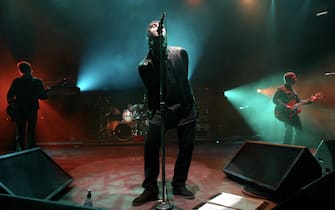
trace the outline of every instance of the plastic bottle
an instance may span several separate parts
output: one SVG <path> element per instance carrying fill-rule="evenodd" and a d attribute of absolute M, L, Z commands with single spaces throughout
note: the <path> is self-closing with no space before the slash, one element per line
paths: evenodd
<path fill-rule="evenodd" d="M 91 189 L 88 189 L 88 191 L 84 202 L 84 206 L 93 207 L 92 193 Z"/>

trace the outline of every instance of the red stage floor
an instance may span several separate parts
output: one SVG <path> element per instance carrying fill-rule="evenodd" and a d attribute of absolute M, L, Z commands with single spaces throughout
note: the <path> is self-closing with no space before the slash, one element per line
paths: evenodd
<path fill-rule="evenodd" d="M 143 144 L 136 145 L 110 145 L 88 146 L 48 146 L 43 148 L 58 164 L 74 178 L 74 182 L 70 186 L 70 190 L 60 197 L 59 201 L 75 204 L 82 204 L 87 192 L 87 188 L 92 188 L 94 207 L 110 209 L 125 210 L 133 209 L 144 210 L 150 209 L 155 203 L 155 201 L 139 207 L 131 207 L 132 200 L 142 192 L 141 182 L 143 181 Z M 189 189 L 195 193 L 195 200 L 189 200 L 172 195 L 170 182 L 172 177 L 175 158 L 177 148 L 174 142 L 168 142 L 166 149 L 166 177 L 169 201 L 178 208 L 187 210 L 191 209 L 200 203 L 206 201 L 212 196 L 220 192 L 224 192 L 248 197 L 241 192 L 241 186 L 237 183 L 230 180 L 226 177 L 222 170 L 226 163 L 230 160 L 242 143 L 243 142 L 232 142 L 220 143 L 197 142 L 195 147 L 193 159 L 189 174 L 189 178 L 187 184 Z M 270 201 L 268 210 L 275 205 Z"/>

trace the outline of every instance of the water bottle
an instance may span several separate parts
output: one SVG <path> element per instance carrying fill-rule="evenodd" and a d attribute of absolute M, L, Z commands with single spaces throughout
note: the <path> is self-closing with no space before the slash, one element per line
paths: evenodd
<path fill-rule="evenodd" d="M 88 189 L 87 195 L 84 202 L 84 206 L 93 207 L 92 193 L 91 190 L 92 189 Z"/>

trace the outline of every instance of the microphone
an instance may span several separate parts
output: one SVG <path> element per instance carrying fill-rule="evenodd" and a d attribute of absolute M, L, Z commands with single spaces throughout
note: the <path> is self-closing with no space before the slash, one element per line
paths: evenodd
<path fill-rule="evenodd" d="M 335 72 L 327 72 L 323 75 L 328 76 L 330 76 L 335 75 Z"/>
<path fill-rule="evenodd" d="M 157 31 L 160 36 L 162 33 L 163 26 L 165 17 L 165 13 L 164 11 L 159 22 L 159 25 Z"/>
<path fill-rule="evenodd" d="M 164 23 L 165 16 L 165 12 L 163 12 L 163 13 L 160 20 L 159 25 L 161 25 L 161 27 Z"/>

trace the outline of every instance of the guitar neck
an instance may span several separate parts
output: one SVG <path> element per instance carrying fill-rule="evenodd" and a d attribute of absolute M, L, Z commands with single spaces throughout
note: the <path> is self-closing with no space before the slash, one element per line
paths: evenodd
<path fill-rule="evenodd" d="M 305 99 L 300 102 L 296 104 L 295 103 L 295 107 L 298 107 L 302 105 L 310 103 L 321 98 L 321 94 L 319 93 L 317 93 L 315 94 L 309 98 L 307 99 Z M 313 101 L 312 98 L 312 97 L 315 97 Z"/>
<path fill-rule="evenodd" d="M 311 101 L 309 99 L 305 99 L 300 102 L 295 104 L 295 107 L 298 107 L 309 103 Z"/>

